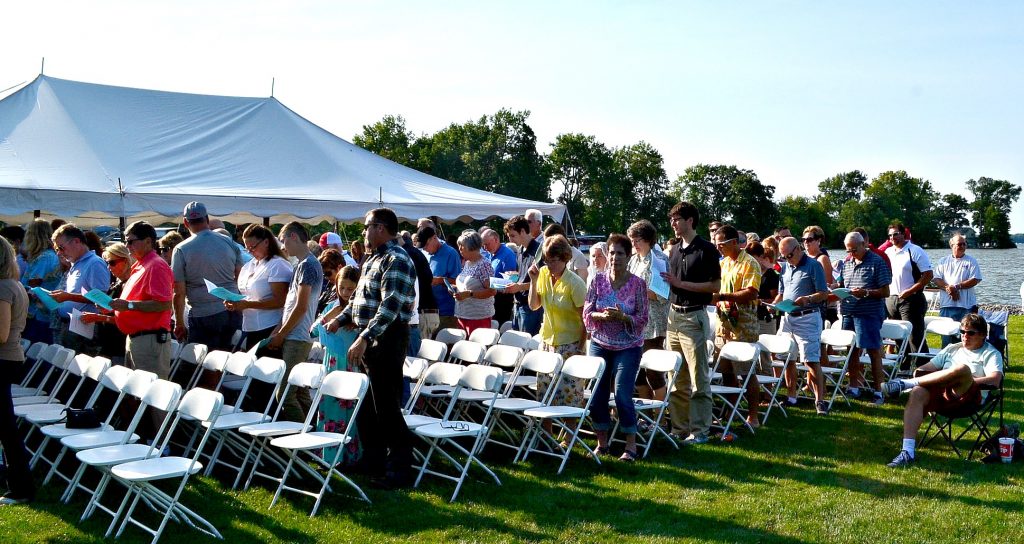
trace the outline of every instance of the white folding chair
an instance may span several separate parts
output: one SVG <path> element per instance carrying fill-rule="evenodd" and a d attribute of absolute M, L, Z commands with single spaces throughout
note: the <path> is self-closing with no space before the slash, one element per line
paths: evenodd
<path fill-rule="evenodd" d="M 196 387 L 201 376 L 204 371 L 215 372 L 219 373 L 223 371 L 232 353 L 220 350 L 215 350 L 207 353 L 200 365 L 198 365 L 189 382 L 183 389 L 189 390 Z"/>
<path fill-rule="evenodd" d="M 239 433 L 249 436 L 252 441 L 243 457 L 243 463 L 251 461 L 253 465 L 243 489 L 248 489 L 254 477 L 258 476 L 279 481 L 276 477 L 259 471 L 265 455 L 267 460 L 282 471 L 288 460 L 265 446 L 274 438 L 304 432 L 312 428 L 310 423 L 281 420 L 280 415 L 284 404 L 279 402 L 270 422 L 243 426 L 238 429 Z M 290 370 L 281 398 L 286 398 L 292 388 L 318 389 L 326 374 L 325 365 L 314 363 L 299 363 Z M 315 413 L 320 408 L 316 403 L 310 406 L 310 413 Z M 256 456 L 252 455 L 253 450 L 258 445 Z"/>
<path fill-rule="evenodd" d="M 124 512 L 116 537 L 120 537 L 130 522 L 153 536 L 153 544 L 157 542 L 167 523 L 172 517 L 177 521 L 182 522 L 203 533 L 216 538 L 223 538 L 214 526 L 197 513 L 180 503 L 180 498 L 191 476 L 199 472 L 203 465 L 198 459 L 209 437 L 207 431 L 192 458 L 175 456 L 147 458 L 115 465 L 109 470 L 113 477 L 128 488 L 118 512 Z M 196 422 L 211 430 L 223 404 L 223 397 L 220 393 L 198 388 L 185 393 L 179 404 L 172 424 L 164 439 L 163 446 L 167 445 L 174 427 L 183 417 Z M 132 516 L 141 499 L 153 509 L 163 513 L 160 523 L 154 530 Z M 155 485 L 156 481 L 181 479 L 173 495 L 164 492 Z M 130 506 L 124 511 L 130 500 Z M 117 515 L 111 527 L 117 520 Z"/>
<path fill-rule="evenodd" d="M 48 399 L 56 395 L 57 391 L 63 384 L 67 374 L 69 365 L 75 356 L 75 352 L 58 345 L 51 345 L 41 351 L 40 356 L 42 364 L 46 366 L 46 370 L 37 386 L 25 387 L 12 387 L 12 401 L 15 406 L 19 405 L 18 399 L 28 397 L 44 398 Z"/>
<path fill-rule="evenodd" d="M 93 409 L 103 387 L 101 382 L 104 375 L 111 366 L 110 360 L 103 357 L 96 357 L 89 360 L 87 368 L 83 371 L 83 379 L 73 395 L 69 400 L 68 406 L 72 407 L 76 404 L 85 409 Z M 29 444 L 29 438 L 35 430 L 51 424 L 57 424 L 66 418 L 66 409 L 56 407 L 60 405 L 48 404 L 50 405 L 33 405 L 39 409 L 26 413 L 24 419 L 31 427 L 25 435 L 25 442 Z M 36 448 L 30 461 L 30 467 L 34 468 L 40 458 L 51 464 L 52 460 L 42 457 L 51 437 L 44 435 L 43 439 Z M 77 397 L 82 391 L 84 384 L 94 384 L 93 390 L 83 405 Z"/>
<path fill-rule="evenodd" d="M 501 333 L 497 328 L 479 328 L 474 330 L 467 340 L 478 343 L 486 347 L 489 347 L 497 344 Z"/>
<path fill-rule="evenodd" d="M 740 384 L 736 387 L 714 384 L 710 385 L 712 397 L 722 401 L 724 410 L 719 413 L 719 424 L 712 426 L 723 430 L 721 440 L 726 440 L 731 430 L 732 423 L 740 414 L 743 402 L 757 402 L 757 399 L 747 399 L 747 386 L 753 375 L 757 375 L 757 368 L 760 352 L 758 344 L 754 343 L 729 341 L 721 348 L 716 366 L 720 367 L 723 359 L 729 361 L 733 364 L 740 363 L 746 363 L 750 365 L 747 372 L 740 376 Z M 751 433 L 755 432 L 753 426 L 744 419 L 743 424 Z"/>
<path fill-rule="evenodd" d="M 403 414 L 410 414 L 414 406 L 414 402 L 419 390 L 422 386 L 426 370 L 429 365 L 428 361 L 422 358 L 407 356 L 403 364 L 403 377 L 407 378 L 412 385 L 409 398 L 403 408 Z"/>
<path fill-rule="evenodd" d="M 503 335 L 506 331 L 507 331 L 512 329 L 513 325 L 513 321 L 506 321 L 500 325 L 499 330 Z"/>
<path fill-rule="evenodd" d="M 883 351 L 882 364 L 887 373 L 882 382 L 894 379 L 901 368 L 908 354 L 912 328 L 912 324 L 908 321 L 887 319 L 883 323 L 880 333 L 883 341 L 883 348 L 890 346 L 893 350 L 892 354 Z M 867 365 L 866 370 L 870 369 L 870 356 L 866 353 L 861 353 L 860 362 Z"/>
<path fill-rule="evenodd" d="M 67 363 L 50 393 L 38 395 L 13 398 L 14 413 L 16 417 L 23 418 L 32 413 L 43 411 L 63 410 L 78 393 L 84 383 L 85 372 L 91 363 L 93 358 L 85 354 L 78 354 Z"/>
<path fill-rule="evenodd" d="M 493 329 L 499 329 L 500 325 L 500 324 L 497 320 L 493 319 L 491 319 L 491 324 L 490 328 Z M 500 335 L 500 330 L 499 333 Z"/>
<path fill-rule="evenodd" d="M 435 362 L 430 365 L 424 373 L 420 386 L 413 391 L 408 404 L 409 409 L 404 415 L 405 424 L 410 429 L 423 425 L 440 421 L 440 418 L 421 413 L 412 413 L 425 388 L 449 388 L 454 391 L 464 367 L 460 364 L 441 362 Z"/>
<path fill-rule="evenodd" d="M 269 422 L 272 418 L 271 413 L 287 368 L 284 360 L 262 356 L 248 370 L 245 385 L 240 395 L 239 407 L 251 383 L 255 381 L 272 386 L 272 391 L 262 412 L 252 411 L 239 411 L 221 415 L 213 425 L 214 440 L 216 444 L 210 454 L 205 474 L 209 477 L 217 463 L 236 471 L 236 476 L 231 489 L 237 488 L 242 476 L 252 441 L 237 432 L 241 427 Z M 239 461 L 239 465 L 234 465 L 221 457 L 225 446 Z"/>
<path fill-rule="evenodd" d="M 449 346 L 453 346 L 456 342 L 466 340 L 467 336 L 466 333 L 463 329 L 453 328 L 446 328 L 438 330 L 435 336 L 435 340 L 442 342 Z"/>
<path fill-rule="evenodd" d="M 169 379 L 175 382 L 176 374 L 180 369 L 187 369 L 183 372 L 189 372 L 187 367 L 182 365 L 191 365 L 191 372 L 188 374 L 189 378 L 183 382 L 187 385 L 192 384 L 200 370 L 203 362 L 208 352 L 208 348 L 205 344 L 193 343 L 189 343 L 182 346 L 177 357 L 172 363 L 169 374 Z"/>
<path fill-rule="evenodd" d="M 284 489 L 317 498 L 309 517 L 315 516 L 322 499 L 329 486 L 332 476 L 337 476 L 354 489 L 364 501 L 371 502 L 361 488 L 335 467 L 342 456 L 343 446 L 351 440 L 350 432 L 355 427 L 354 422 L 362 405 L 369 382 L 365 374 L 341 371 L 334 371 L 325 376 L 312 406 L 319 406 L 321 399 L 327 397 L 355 403 L 348 423 L 343 433 L 316 431 L 309 431 L 271 439 L 271 446 L 287 451 L 288 462 L 281 477 L 279 486 L 270 505 L 272 509 Z M 319 491 L 312 492 L 286 485 L 289 474 L 302 453 L 306 454 L 310 461 L 320 465 L 327 473 L 321 477 L 317 471 L 310 471 L 312 476 L 321 483 Z M 332 459 L 323 459 L 322 454 L 323 449 L 332 447 L 336 449 Z M 306 424 L 311 425 L 314 412 L 312 409 L 306 418 Z"/>
<path fill-rule="evenodd" d="M 588 396 L 583 407 L 559 405 L 550 405 L 524 410 L 523 415 L 538 420 L 551 420 L 554 433 L 549 433 L 539 421 L 529 425 L 527 438 L 516 460 L 525 460 L 531 452 L 552 456 L 561 459 L 558 474 L 562 472 L 570 456 L 585 418 L 589 415 L 593 396 Z M 549 390 L 557 390 L 562 379 L 569 378 L 583 381 L 585 390 L 593 390 L 593 383 L 604 373 L 605 361 L 600 357 L 575 355 L 566 360 Z M 579 441 L 580 445 L 589 452 L 591 457 L 600 465 L 600 459 L 586 443 Z M 559 437 L 565 437 L 566 448 L 562 448 Z M 538 448 L 538 442 L 542 442 L 543 446 Z"/>
<path fill-rule="evenodd" d="M 543 407 L 547 405 L 554 393 L 554 388 L 549 387 L 540 400 L 507 396 L 492 401 L 484 401 L 483 405 L 491 405 L 495 412 L 485 445 L 490 443 L 516 450 L 518 456 L 524 446 L 531 425 L 538 421 L 521 415 L 528 409 Z M 563 363 L 562 356 L 556 353 L 534 350 L 526 353 L 520 362 L 520 372 L 527 371 L 540 375 L 547 375 L 553 384 L 556 380 Z M 511 442 L 504 442 L 493 434 L 495 430 L 500 430 Z M 510 425 L 501 420 L 501 416 L 506 414 L 514 420 L 515 425 Z"/>
<path fill-rule="evenodd" d="M 430 362 L 440 362 L 445 361 L 448 353 L 448 345 L 439 341 L 427 339 L 422 339 L 420 347 L 416 356 Z"/>
<path fill-rule="evenodd" d="M 230 355 L 221 375 L 220 380 L 215 390 L 222 393 L 225 397 L 225 404 L 222 408 L 222 414 L 234 413 L 242 410 L 242 403 L 244 395 L 244 390 L 250 383 L 248 379 L 249 371 L 256 361 L 256 356 L 248 352 L 235 352 Z M 234 398 L 234 402 L 229 405 L 226 400 Z"/>
<path fill-rule="evenodd" d="M 45 366 L 40 354 L 51 345 L 41 342 L 37 342 L 30 345 L 25 351 L 25 360 L 22 367 L 27 369 L 20 383 L 12 385 L 12 396 L 20 396 L 26 394 L 38 394 L 38 388 L 32 387 L 30 393 L 24 390 L 28 388 L 31 384 L 35 383 L 35 379 L 41 367 Z M 13 394 L 16 392 L 20 393 L 17 395 Z M 57 348 L 52 348 L 51 351 L 55 350 Z"/>
<path fill-rule="evenodd" d="M 947 317 L 942 317 L 926 316 L 925 321 L 925 334 L 922 338 L 922 344 L 917 346 L 913 346 L 914 351 L 906 356 L 911 359 L 912 363 L 911 367 L 914 368 L 929 361 L 937 355 L 940 350 L 939 348 L 930 348 L 925 352 L 925 342 L 928 332 L 942 336 L 953 336 L 959 334 L 960 322 Z"/>
<path fill-rule="evenodd" d="M 758 341 L 760 350 L 770 358 L 772 366 L 781 369 L 781 376 L 756 374 L 755 378 L 758 382 L 760 390 L 769 396 L 769 404 L 761 419 L 762 424 L 766 423 L 773 408 L 778 407 L 784 417 L 788 417 L 784 406 L 779 400 L 778 393 L 785 376 L 787 370 L 796 364 L 792 359 L 795 346 L 794 338 L 786 334 L 760 334 Z"/>
<path fill-rule="evenodd" d="M 640 425 L 637 429 L 637 440 L 639 447 L 643 449 L 642 457 L 646 457 L 654 440 L 658 435 L 662 435 L 672 446 L 678 449 L 678 445 L 668 432 L 660 425 L 669 404 L 670 391 L 667 387 L 664 397 L 660 399 L 633 398 L 633 402 L 638 420 L 647 422 L 647 431 Z M 652 349 L 643 353 L 640 363 L 641 372 L 647 370 L 666 374 L 666 383 L 673 384 L 682 364 L 682 357 L 679 352 L 657 349 Z M 610 434 L 610 441 L 625 441 L 615 437 L 620 424 L 617 420 L 615 426 Z M 608 403 L 614 407 L 613 397 Z"/>
<path fill-rule="evenodd" d="M 482 362 L 487 349 L 481 344 L 464 340 L 459 340 L 454 345 L 448 355 L 447 362 L 457 364 L 464 366 L 472 364 L 478 364 Z M 439 385 L 424 385 L 420 391 L 420 396 L 427 399 L 428 405 L 440 398 L 449 396 L 454 389 L 453 385 Z"/>
<path fill-rule="evenodd" d="M 833 328 L 822 330 L 821 343 L 824 347 L 823 349 L 831 348 L 837 352 L 846 353 L 838 362 L 840 366 L 822 366 L 822 372 L 826 382 L 826 390 L 830 385 L 833 390 L 829 398 L 828 408 L 830 412 L 837 397 L 841 396 L 849 407 L 849 400 L 843 390 L 842 385 L 847 376 L 857 335 L 852 331 Z"/>
<path fill-rule="evenodd" d="M 124 383 L 120 388 L 106 420 L 100 429 L 78 430 L 68 429 L 64 426 L 48 426 L 42 430 L 45 435 L 60 439 L 62 450 L 55 463 L 56 469 L 55 475 L 68 480 L 59 470 L 60 462 L 67 452 L 76 452 L 108 446 L 135 443 L 141 438 L 134 432 L 147 405 L 143 402 L 146 395 L 158 378 L 155 373 L 139 370 L 130 370 Z M 91 496 L 94 491 L 80 484 L 81 479 L 88 465 L 80 464 L 60 499 L 64 502 L 69 502 L 75 491 L 81 489 Z M 131 419 L 118 429 L 112 425 L 122 403 L 128 396 L 140 403 Z M 169 398 L 154 393 L 156 400 L 178 400 Z"/>
<path fill-rule="evenodd" d="M 120 440 L 107 440 L 115 436 L 115 432 L 94 433 L 69 437 L 63 441 L 68 447 L 76 452 L 76 458 L 82 463 L 65 495 L 68 500 L 76 489 L 81 489 L 91 496 L 82 516 L 82 520 L 87 519 L 97 510 L 107 513 L 113 518 L 107 532 L 108 536 L 113 529 L 119 514 L 101 503 L 101 499 L 111 480 L 110 468 L 123 462 L 161 456 L 164 447 L 158 446 L 161 437 L 173 431 L 173 426 L 169 429 L 170 416 L 164 418 L 151 444 L 137 444 L 139 437 L 133 433 L 147 408 L 159 409 L 169 414 L 177 408 L 181 395 L 181 385 L 165 380 L 157 380 L 149 384 L 140 404 L 126 431 L 121 433 Z M 94 491 L 81 484 L 82 474 L 91 466 L 103 475 Z M 134 374 L 130 384 L 136 381 Z"/>
<path fill-rule="evenodd" d="M 454 502 L 459 492 L 471 465 L 475 463 L 501 485 L 500 480 L 477 456 L 483 444 L 493 412 L 492 406 L 488 405 L 483 418 L 478 422 L 452 419 L 461 392 L 465 390 L 490 394 L 491 405 L 496 400 L 503 385 L 503 375 L 501 369 L 477 364 L 472 364 L 465 368 L 461 374 L 451 400 L 441 421 L 416 427 L 411 430 L 429 444 L 414 485 L 418 487 L 424 475 L 428 474 L 457 482 L 450 501 Z M 458 473 L 457 477 L 431 468 L 430 463 L 435 453 L 441 455 L 455 466 Z M 473 440 L 468 448 L 459 443 L 459 440 Z M 456 458 L 456 454 L 464 457 L 461 462 Z"/>

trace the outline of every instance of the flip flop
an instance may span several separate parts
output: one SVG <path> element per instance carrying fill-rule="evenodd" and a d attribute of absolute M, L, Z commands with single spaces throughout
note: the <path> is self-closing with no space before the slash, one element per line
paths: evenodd
<path fill-rule="evenodd" d="M 608 446 L 603 447 L 599 446 L 595 447 L 591 455 L 589 456 L 599 458 L 607 455 L 611 452 Z"/>
<path fill-rule="evenodd" d="M 625 450 L 619 458 L 619 460 L 624 462 L 631 463 L 637 461 L 637 452 L 633 451 Z"/>

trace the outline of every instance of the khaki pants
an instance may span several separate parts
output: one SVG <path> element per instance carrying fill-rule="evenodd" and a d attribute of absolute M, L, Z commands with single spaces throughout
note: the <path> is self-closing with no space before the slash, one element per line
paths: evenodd
<path fill-rule="evenodd" d="M 440 323 L 439 315 L 435 310 L 430 312 L 420 312 L 420 317 L 419 330 L 422 339 L 430 339 L 432 340 L 439 327 Z"/>
<path fill-rule="evenodd" d="M 282 418 L 289 421 L 303 422 L 312 404 L 308 388 L 289 388 L 288 396 L 281 401 L 283 405 L 282 410 Z M 297 340 L 285 340 L 282 346 L 282 358 L 285 362 L 287 370 L 285 376 L 289 375 L 293 367 L 298 364 L 307 361 L 313 343 Z"/>
<path fill-rule="evenodd" d="M 710 328 L 707 312 L 702 309 L 691 313 L 681 313 L 671 310 L 668 317 L 667 340 L 668 349 L 681 353 L 683 357 L 683 364 L 675 379 L 675 389 L 670 396 L 670 409 L 672 432 L 679 435 L 708 433 L 712 420 L 712 397 L 710 391 L 710 370 L 708 366 L 706 342 Z"/>
<path fill-rule="evenodd" d="M 168 379 L 169 375 L 172 352 L 172 345 L 170 339 L 170 334 L 168 332 L 165 343 L 157 342 L 157 335 L 153 334 L 144 335 L 133 338 L 127 336 L 126 343 L 125 366 L 135 369 L 153 372 L 161 379 Z"/>

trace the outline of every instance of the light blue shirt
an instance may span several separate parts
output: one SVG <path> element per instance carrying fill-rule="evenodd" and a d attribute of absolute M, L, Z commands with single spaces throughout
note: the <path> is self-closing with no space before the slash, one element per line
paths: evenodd
<path fill-rule="evenodd" d="M 66 292 L 81 295 L 94 289 L 100 290 L 105 293 L 110 289 L 111 281 L 111 275 L 105 261 L 90 250 L 71 265 L 67 275 L 66 286 Z M 68 301 L 61 303 L 57 311 L 62 319 L 69 319 L 73 309 L 85 312 L 97 312 L 96 306 L 91 303 L 83 303 Z"/>

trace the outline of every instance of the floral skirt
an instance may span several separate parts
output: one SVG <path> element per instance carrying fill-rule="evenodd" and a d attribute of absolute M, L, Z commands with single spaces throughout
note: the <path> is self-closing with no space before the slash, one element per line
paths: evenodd
<path fill-rule="evenodd" d="M 585 403 L 583 381 L 566 376 L 562 378 L 549 404 L 583 407 Z M 549 352 L 557 353 L 566 359 L 573 355 L 581 354 L 582 350 L 579 342 L 572 343 L 555 346 L 544 344 L 543 349 Z M 539 375 L 538 380 L 538 399 L 543 399 L 551 383 L 550 375 Z"/>

